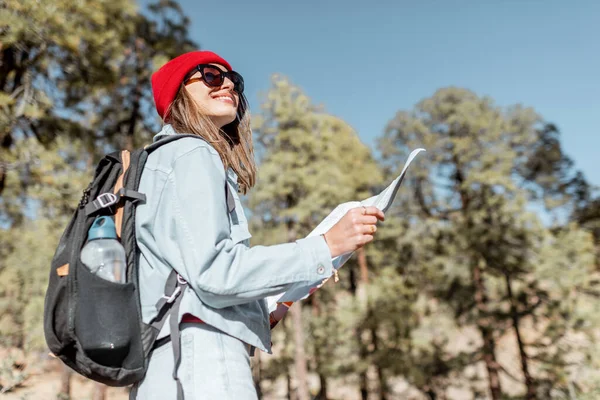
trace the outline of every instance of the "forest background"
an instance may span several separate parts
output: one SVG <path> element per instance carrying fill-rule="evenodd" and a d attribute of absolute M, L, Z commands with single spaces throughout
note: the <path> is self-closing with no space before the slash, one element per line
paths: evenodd
<path fill-rule="evenodd" d="M 600 53 L 597 48 L 599 5 L 583 1 L 566 8 L 553 1 L 476 6 L 474 1 L 436 7 L 400 1 L 398 6 L 308 2 L 284 8 L 273 2 L 232 2 L 229 10 L 185 1 L 135 2 L 131 0 L 4 0 L 0 2 L 0 368 L 0 393 L 8 399 L 126 399 L 128 390 L 103 387 L 75 376 L 47 354 L 41 324 L 50 260 L 62 232 L 91 176 L 92 168 L 102 155 L 115 149 L 131 149 L 147 144 L 160 127 L 151 96 L 150 76 L 162 63 L 186 51 L 207 47 L 222 54 L 245 76 L 253 114 L 253 130 L 259 167 L 258 184 L 244 200 L 251 221 L 252 245 L 281 243 L 303 237 L 340 202 L 369 198 L 393 179 L 414 147 L 428 150 L 416 160 L 374 241 L 356 254 L 340 272 L 340 283 L 330 282 L 308 299 L 298 304 L 273 331 L 274 355 L 258 354 L 252 361 L 257 392 L 263 399 L 600 399 L 600 177 L 597 167 Z"/>

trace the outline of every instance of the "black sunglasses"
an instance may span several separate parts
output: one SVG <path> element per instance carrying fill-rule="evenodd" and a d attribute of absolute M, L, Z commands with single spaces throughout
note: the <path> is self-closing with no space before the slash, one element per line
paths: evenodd
<path fill-rule="evenodd" d="M 230 79 L 234 85 L 234 89 L 238 94 L 242 94 L 244 90 L 244 82 L 242 76 L 238 73 L 234 71 L 223 71 L 219 68 L 213 65 L 207 64 L 199 64 L 189 73 L 188 73 L 184 79 L 184 84 L 187 85 L 199 81 L 203 81 L 208 87 L 217 87 L 221 86 L 226 78 Z M 191 78 L 196 72 L 200 72 L 202 78 Z"/>

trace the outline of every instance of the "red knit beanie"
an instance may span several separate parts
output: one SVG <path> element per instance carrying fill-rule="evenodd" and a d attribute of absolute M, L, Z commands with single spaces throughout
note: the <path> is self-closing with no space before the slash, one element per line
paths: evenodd
<path fill-rule="evenodd" d="M 217 63 L 225 67 L 231 71 L 232 69 L 228 62 L 213 52 L 207 51 L 193 51 L 181 55 L 168 62 L 152 75 L 152 89 L 157 112 L 164 120 L 169 106 L 173 101 L 182 82 L 186 74 L 193 70 L 193 68 L 199 64 Z"/>

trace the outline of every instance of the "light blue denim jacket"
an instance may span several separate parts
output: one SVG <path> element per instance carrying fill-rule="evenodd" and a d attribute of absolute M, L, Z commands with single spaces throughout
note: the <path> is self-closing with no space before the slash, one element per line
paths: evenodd
<path fill-rule="evenodd" d="M 148 323 L 156 314 L 155 304 L 163 294 L 165 282 L 171 270 L 175 269 L 188 283 L 182 299 L 180 314 L 191 313 L 210 325 L 259 349 L 271 353 L 271 341 L 268 312 L 265 297 L 286 291 L 291 285 L 302 282 L 314 284 L 333 274 L 333 268 L 329 249 L 321 235 L 279 245 L 249 247 L 250 235 L 246 218 L 237 193 L 238 187 L 236 174 L 230 169 L 226 172 L 217 151 L 206 141 L 195 138 L 182 138 L 158 149 L 149 155 L 141 179 L 139 191 L 146 194 L 147 202 L 137 207 L 135 224 L 138 245 L 141 251 L 140 266 L 140 296 L 144 322 Z M 230 215 L 227 207 L 225 187 L 226 179 L 235 200 L 235 208 Z M 165 135 L 177 134 L 170 125 L 165 125 L 160 133 L 154 137 L 154 142 Z M 169 324 L 165 324 L 158 338 L 169 335 Z"/>

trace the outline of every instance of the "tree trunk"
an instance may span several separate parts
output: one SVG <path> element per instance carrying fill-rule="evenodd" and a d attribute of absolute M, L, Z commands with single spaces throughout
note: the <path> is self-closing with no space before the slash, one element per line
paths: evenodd
<path fill-rule="evenodd" d="M 295 400 L 295 396 L 293 395 L 293 391 L 291 379 L 291 375 L 289 369 L 286 368 L 286 372 L 287 392 L 287 400 Z"/>
<path fill-rule="evenodd" d="M 4 162 L 0 161 L 0 197 L 3 192 L 5 187 L 6 177 L 7 171 L 7 167 Z"/>
<path fill-rule="evenodd" d="M 384 372 L 383 368 L 379 365 L 375 365 L 379 383 L 379 394 L 380 400 L 388 400 L 388 386 L 386 381 Z M 377 331 L 375 327 L 371 327 L 371 336 L 373 347 L 374 352 L 376 353 L 378 352 L 379 342 L 377 334 Z"/>
<path fill-rule="evenodd" d="M 366 306 L 368 301 L 366 290 L 366 286 L 368 282 L 368 267 L 364 248 L 357 249 L 357 259 L 360 273 L 359 284 L 356 290 L 357 301 L 363 306 Z M 362 400 L 367 400 L 369 392 L 368 387 L 368 377 L 367 375 L 368 369 L 360 373 L 360 391 Z M 363 361 L 368 358 L 368 350 L 363 338 L 363 331 L 357 331 L 357 337 L 359 342 L 360 356 Z"/>
<path fill-rule="evenodd" d="M 29 54 L 29 50 L 18 50 L 11 46 L 2 50 L 0 64 L 0 90 L 7 95 L 11 95 L 22 83 L 21 81 L 26 71 L 26 67 L 22 64 L 27 60 Z M 7 111 L 9 115 L 7 123 L 1 126 L 0 137 L 0 146 L 3 151 L 7 151 L 12 146 L 13 140 L 13 134 L 12 130 L 17 120 L 13 112 L 13 107 L 8 107 Z M 8 166 L 5 162 L 0 161 L 0 197 L 4 191 Z M 9 76 L 12 76 L 12 88 L 8 88 Z"/>
<path fill-rule="evenodd" d="M 319 343 L 318 341 L 315 341 L 314 353 L 315 357 L 316 370 L 319 376 L 320 388 L 319 392 L 316 398 L 322 400 L 328 400 L 328 394 L 327 377 L 323 374 L 322 369 L 322 358 Z M 319 297 L 319 293 L 317 290 L 310 298 L 312 309 L 312 313 L 316 321 L 319 316 L 321 311 Z"/>
<path fill-rule="evenodd" d="M 428 399 L 429 400 L 437 400 L 437 395 L 435 391 L 431 388 L 427 388 L 427 386 L 424 390 L 425 393 Z"/>
<path fill-rule="evenodd" d="M 15 54 L 16 52 L 15 48 L 11 46 L 2 49 L 0 56 L 0 90 L 10 95 L 10 91 L 7 87 L 8 79 L 10 72 L 14 71 L 17 67 L 16 63 L 17 63 Z"/>
<path fill-rule="evenodd" d="M 8 152 L 13 143 L 13 138 L 9 129 L 7 132 L 0 132 L 0 153 L 4 158 L 4 153 Z M 1 197 L 5 187 L 6 182 L 6 178 L 8 171 L 9 165 L 4 161 L 0 160 L 0 195 Z"/>
<path fill-rule="evenodd" d="M 319 373 L 320 386 L 320 390 L 317 396 L 318 400 L 328 400 L 328 388 L 327 379 L 323 374 Z"/>
<path fill-rule="evenodd" d="M 360 373 L 360 388 L 361 400 L 368 400 L 368 382 L 367 371 L 365 371 Z"/>
<path fill-rule="evenodd" d="M 526 395 L 527 400 L 537 400 L 537 386 L 529 371 L 528 358 L 521 335 L 519 326 L 520 321 L 516 301 L 513 295 L 510 278 L 506 273 L 505 278 L 507 293 L 510 301 L 511 309 L 511 317 L 518 345 L 520 355 L 522 371 L 523 373 L 527 390 Z"/>
<path fill-rule="evenodd" d="M 61 377 L 61 383 L 60 390 L 58 394 L 58 398 L 62 400 L 70 400 L 70 386 L 72 374 L 73 371 L 67 366 L 63 364 L 62 368 Z"/>
<path fill-rule="evenodd" d="M 15 324 L 18 328 L 17 329 L 15 345 L 17 347 L 20 349 L 25 350 L 25 321 L 23 315 L 23 308 L 20 308 L 20 312 L 15 315 Z M 25 288 L 26 284 L 25 279 L 26 279 L 23 273 L 18 273 L 17 277 L 18 281 L 18 290 L 16 299 L 16 304 L 23 305 L 27 304 L 27 296 Z"/>
<path fill-rule="evenodd" d="M 92 399 L 95 400 L 105 400 L 106 396 L 107 386 L 100 383 L 95 383 L 94 386 L 94 391 Z"/>
<path fill-rule="evenodd" d="M 131 151 L 134 149 L 134 139 L 137 123 L 141 117 L 140 113 L 142 94 L 143 75 L 144 71 L 141 54 L 143 50 L 143 40 L 139 38 L 136 38 L 135 43 L 135 61 L 136 65 L 135 72 L 136 81 L 133 93 L 132 106 L 130 117 L 127 124 L 127 130 L 125 144 L 125 149 Z"/>
<path fill-rule="evenodd" d="M 358 280 L 355 268 L 348 268 L 349 289 L 350 293 L 354 296 L 356 296 L 357 289 L 358 285 Z"/>
<path fill-rule="evenodd" d="M 488 314 L 488 302 L 485 290 L 481 268 L 476 264 L 472 270 L 472 277 L 475 288 L 475 296 L 476 307 L 479 315 L 477 322 L 477 326 L 482 336 L 483 342 L 483 358 L 488 374 L 489 389 L 493 400 L 500 400 L 502 392 L 499 377 L 499 365 L 495 357 L 495 341 L 493 335 L 493 330 L 490 324 L 490 318 Z"/>
<path fill-rule="evenodd" d="M 262 381 L 262 367 L 261 363 L 260 350 L 255 352 L 254 360 L 253 377 L 254 381 L 255 389 L 257 393 L 257 397 L 261 400 L 263 396 L 261 383 Z"/>
<path fill-rule="evenodd" d="M 289 311 L 292 315 L 294 336 L 295 352 L 295 363 L 297 386 L 297 400 L 309 400 L 308 380 L 307 363 L 305 351 L 305 339 L 304 337 L 301 302 L 294 303 Z M 290 220 L 287 225 L 288 231 L 288 242 L 292 242 L 296 240 L 296 232 L 294 222 Z"/>
<path fill-rule="evenodd" d="M 303 328 L 301 303 L 294 303 L 289 311 L 292 315 L 294 335 L 295 353 L 295 363 L 297 387 L 297 400 L 309 400 L 308 382 L 307 363 L 305 351 L 305 341 Z"/>
<path fill-rule="evenodd" d="M 495 342 L 488 309 L 488 302 L 485 285 L 483 279 L 483 272 L 479 264 L 477 259 L 475 259 L 471 270 L 473 283 L 475 291 L 474 295 L 475 305 L 478 315 L 476 324 L 482 336 L 483 342 L 483 358 L 488 374 L 488 380 L 490 392 L 493 400 L 500 400 L 502 393 L 499 377 L 499 365 L 495 356 Z M 469 194 L 462 186 L 465 181 L 465 177 L 460 160 L 454 154 L 453 159 L 456 169 L 454 177 L 456 185 L 460 194 L 463 214 L 467 219 L 467 225 L 470 229 L 474 223 L 469 216 L 469 212 L 471 201 Z M 451 131 L 449 136 L 453 137 L 454 135 Z"/>
<path fill-rule="evenodd" d="M 360 272 L 360 280 L 361 284 L 368 284 L 369 279 L 368 274 L 368 266 L 366 257 L 366 253 L 363 246 L 361 248 L 357 250 L 358 261 Z"/>
<path fill-rule="evenodd" d="M 317 344 L 315 347 L 315 359 L 316 367 L 318 374 L 320 386 L 319 392 L 316 398 L 320 400 L 328 400 L 328 384 L 326 375 L 321 371 L 322 365 L 322 358 L 319 346 Z"/>

